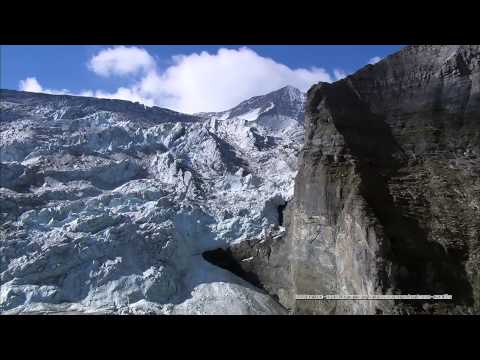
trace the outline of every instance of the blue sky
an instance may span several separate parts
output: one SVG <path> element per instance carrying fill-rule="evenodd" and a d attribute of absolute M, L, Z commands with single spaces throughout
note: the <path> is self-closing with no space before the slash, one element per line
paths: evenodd
<path fill-rule="evenodd" d="M 111 46 L 1 46 L 1 88 L 20 89 L 31 91 L 118 98 L 171 108 L 175 110 L 187 112 L 224 110 L 249 97 L 272 91 L 277 87 L 289 84 L 306 90 L 317 81 L 334 81 L 363 67 L 373 58 L 382 58 L 399 50 L 402 45 L 344 45 L 330 46 L 279 45 L 203 46 L 199 45 L 185 46 Z"/>

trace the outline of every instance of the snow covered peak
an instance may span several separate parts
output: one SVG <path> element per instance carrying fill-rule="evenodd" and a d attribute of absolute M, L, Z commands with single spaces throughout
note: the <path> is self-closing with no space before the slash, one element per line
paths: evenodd
<path fill-rule="evenodd" d="M 273 131 L 284 130 L 293 126 L 303 126 L 304 112 L 305 94 L 298 89 L 290 85 L 264 95 L 253 97 L 226 111 L 214 113 L 202 113 L 196 115 L 208 118 L 215 118 L 219 120 L 223 120 L 237 118 L 262 125 Z"/>
<path fill-rule="evenodd" d="M 292 101 L 304 100 L 303 99 L 304 93 L 302 92 L 297 88 L 290 85 L 288 85 L 284 87 L 276 91 L 276 92 L 287 95 L 290 99 Z"/>

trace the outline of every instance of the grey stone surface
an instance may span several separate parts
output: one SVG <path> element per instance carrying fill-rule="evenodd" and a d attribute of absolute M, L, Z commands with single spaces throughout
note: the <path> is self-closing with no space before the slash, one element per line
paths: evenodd
<path fill-rule="evenodd" d="M 287 234 L 294 294 L 452 294 L 452 302 L 332 301 L 295 301 L 295 313 L 327 314 L 424 313 L 480 313 L 480 307 L 480 89 L 480 46 L 409 46 L 373 66 L 369 65 L 354 74 L 333 84 L 320 83 L 311 88 L 307 95 L 305 144 L 301 155 Z"/>

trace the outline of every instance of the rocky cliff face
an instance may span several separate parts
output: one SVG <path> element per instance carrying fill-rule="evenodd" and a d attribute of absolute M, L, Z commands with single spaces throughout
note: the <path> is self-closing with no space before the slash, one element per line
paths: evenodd
<path fill-rule="evenodd" d="M 301 155 L 293 200 L 288 204 L 287 240 L 281 253 L 289 254 L 291 291 L 284 301 L 297 313 L 335 314 L 420 313 L 480 313 L 480 46 L 410 46 L 374 65 L 368 65 L 353 75 L 332 84 L 320 83 L 308 91 L 305 119 L 305 145 Z M 453 301 L 331 301 L 293 300 L 294 294 L 452 294 Z"/>

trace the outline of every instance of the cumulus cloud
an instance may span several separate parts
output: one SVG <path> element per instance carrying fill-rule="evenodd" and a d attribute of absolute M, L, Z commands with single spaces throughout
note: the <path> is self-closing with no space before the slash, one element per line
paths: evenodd
<path fill-rule="evenodd" d="M 27 77 L 26 79 L 22 80 L 20 80 L 19 85 L 19 90 L 23 91 L 32 92 L 36 92 L 38 93 L 43 91 L 42 87 L 35 77 Z"/>
<path fill-rule="evenodd" d="M 173 57 L 174 64 L 161 73 L 151 72 L 137 84 L 137 91 L 144 96 L 173 109 L 190 113 L 202 111 L 219 111 L 227 109 L 250 97 L 270 92 L 287 85 L 291 85 L 305 91 L 316 82 L 332 80 L 330 76 L 324 69 L 313 67 L 309 69 L 292 69 L 269 58 L 262 57 L 252 50 L 244 47 L 237 50 L 233 49 L 219 49 L 215 55 L 205 52 Z"/>
<path fill-rule="evenodd" d="M 368 64 L 372 64 L 372 65 L 382 60 L 382 58 L 378 56 L 374 56 L 376 57 L 372 57 L 368 62 Z"/>
<path fill-rule="evenodd" d="M 95 93 L 91 90 L 86 90 L 84 91 L 83 91 L 78 94 L 79 96 L 90 97 L 94 97 L 95 95 Z"/>
<path fill-rule="evenodd" d="M 18 88 L 22 91 L 41 93 L 53 94 L 54 95 L 71 94 L 70 90 L 64 89 L 60 90 L 48 89 L 43 88 L 43 87 L 38 81 L 35 77 L 27 77 L 26 79 L 22 80 L 20 80 Z"/>
<path fill-rule="evenodd" d="M 130 69 L 130 73 L 142 68 L 145 72 L 138 81 L 128 87 L 119 88 L 115 93 L 95 92 L 96 96 L 109 97 L 141 102 L 147 105 L 153 104 L 170 108 L 174 110 L 190 113 L 205 111 L 221 111 L 232 107 L 250 97 L 269 92 L 290 84 L 304 91 L 318 81 L 332 82 L 332 78 L 326 70 L 317 67 L 292 69 L 269 58 L 263 57 L 247 47 L 236 49 L 219 49 L 217 53 L 212 54 L 205 52 L 173 56 L 172 60 L 173 64 L 162 72 L 158 70 L 152 57 L 143 49 L 132 47 L 116 47 L 103 50 L 89 61 L 89 68 L 99 75 L 123 75 L 129 71 L 119 71 L 119 69 Z M 134 54 L 134 58 L 130 60 L 128 54 Z"/>
<path fill-rule="evenodd" d="M 152 106 L 157 105 L 152 98 L 144 97 L 142 93 L 137 90 L 136 87 L 130 88 L 120 87 L 114 92 L 107 92 L 100 90 L 93 92 L 88 96 L 93 96 L 99 98 L 117 99 L 121 100 L 125 100 L 133 102 L 138 102 L 148 106 Z"/>
<path fill-rule="evenodd" d="M 215 53 L 204 52 L 173 56 L 169 67 L 160 70 L 152 56 L 144 48 L 119 46 L 102 50 L 89 60 L 88 69 L 101 76 L 112 76 L 137 75 L 128 79 L 127 84 L 112 92 L 103 90 L 87 90 L 74 94 L 67 90 L 62 90 L 64 94 L 119 99 L 142 103 L 148 106 L 159 106 L 186 113 L 192 113 L 208 111 L 222 111 L 233 107 L 242 101 L 251 97 L 268 93 L 287 85 L 294 86 L 306 92 L 312 85 L 321 81 L 328 82 L 344 77 L 346 72 L 336 69 L 332 77 L 325 69 L 319 67 L 303 68 L 291 68 L 274 60 L 260 55 L 251 49 L 244 47 L 237 49 L 220 49 Z M 35 80 L 36 88 L 31 83 L 29 88 L 34 88 L 38 91 L 53 93 L 59 91 L 45 89 Z"/>
<path fill-rule="evenodd" d="M 66 95 L 87 96 L 92 97 L 96 96 L 95 92 L 89 90 L 81 91 L 80 93 L 76 94 L 67 89 L 60 89 L 62 90 L 54 89 L 44 88 L 36 78 L 37 77 L 27 77 L 27 78 L 19 81 L 18 89 L 21 91 L 34 92 L 39 93 L 43 93 L 55 95 Z"/>
<path fill-rule="evenodd" d="M 117 46 L 112 48 L 105 49 L 100 52 L 89 60 L 87 67 L 98 75 L 106 77 L 114 75 L 124 76 L 125 75 L 135 74 L 141 71 L 148 71 L 155 66 L 155 60 L 145 49 L 134 47 Z"/>
<path fill-rule="evenodd" d="M 334 73 L 335 80 L 340 80 L 346 77 L 347 76 L 346 72 L 342 71 L 344 70 L 338 69 L 334 69 L 333 73 Z"/>

